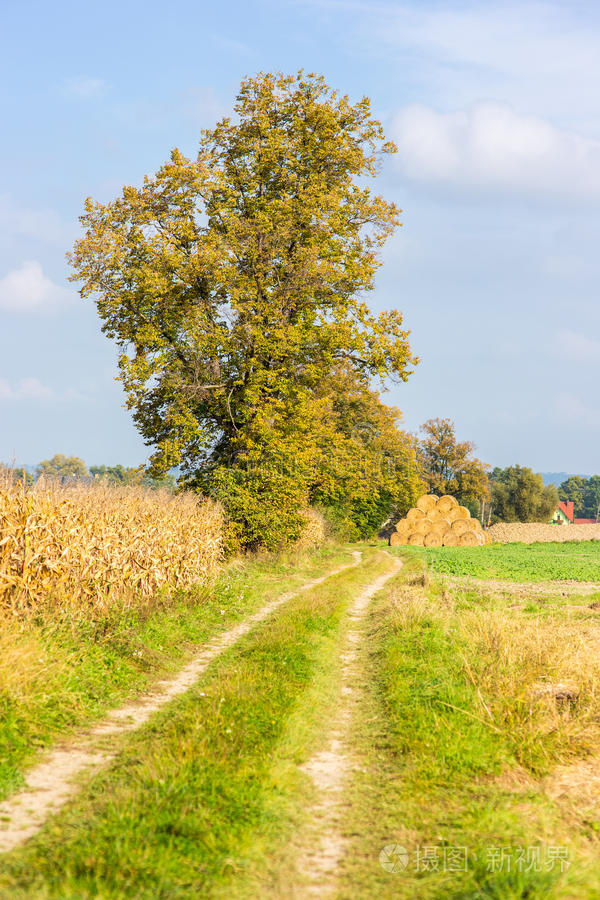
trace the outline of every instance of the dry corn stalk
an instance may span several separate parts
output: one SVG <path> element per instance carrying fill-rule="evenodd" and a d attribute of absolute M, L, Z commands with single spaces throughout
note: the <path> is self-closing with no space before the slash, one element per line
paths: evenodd
<path fill-rule="evenodd" d="M 211 575 L 217 570 L 222 556 L 222 514 L 219 506 L 190 492 L 177 495 L 135 487 L 115 487 L 102 482 L 90 485 L 79 483 L 68 485 L 40 480 L 31 488 L 7 475 L 0 475 L 0 607 L 15 610 L 35 609 L 48 604 L 100 608 L 116 597 L 150 597 L 163 586 L 186 587 Z"/>

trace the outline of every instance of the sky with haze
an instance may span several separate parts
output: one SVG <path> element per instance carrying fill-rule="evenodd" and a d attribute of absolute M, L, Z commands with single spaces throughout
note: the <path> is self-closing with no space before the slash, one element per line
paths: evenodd
<path fill-rule="evenodd" d="M 402 226 L 386 246 L 375 289 L 367 298 L 374 309 L 400 308 L 420 363 L 410 381 L 387 392 L 385 400 L 401 408 L 410 431 L 432 416 L 455 419 L 458 437 L 475 441 L 480 458 L 493 465 L 526 464 L 538 471 L 600 472 L 600 50 L 600 7 L 597 3 L 351 2 L 344 0 L 230 0 L 226 3 L 107 0 L 97 4 L 0 0 L 0 92 L 4 138 L 0 145 L 0 460 L 33 464 L 57 452 L 82 456 L 88 463 L 139 465 L 149 454 L 133 427 L 116 374 L 116 348 L 103 336 L 93 302 L 81 300 L 69 281 L 65 254 L 79 234 L 78 218 L 86 195 L 105 202 L 158 168 L 176 145 L 186 156 L 195 154 L 200 130 L 230 112 L 241 78 L 259 71 L 314 71 L 355 100 L 367 94 L 399 152 L 386 161 L 376 188 L 402 208 Z"/>

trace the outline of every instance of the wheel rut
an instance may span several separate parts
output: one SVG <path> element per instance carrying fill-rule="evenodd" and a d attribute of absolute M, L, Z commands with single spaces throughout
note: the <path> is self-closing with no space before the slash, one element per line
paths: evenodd
<path fill-rule="evenodd" d="M 354 601 L 349 612 L 349 627 L 344 648 L 341 654 L 341 681 L 339 702 L 334 720 L 327 735 L 324 749 L 317 753 L 300 768 L 311 777 L 318 793 L 317 800 L 309 811 L 309 824 L 301 844 L 297 862 L 298 871 L 303 881 L 303 890 L 295 896 L 304 897 L 327 897 L 334 893 L 336 886 L 336 873 L 345 850 L 346 841 L 343 835 L 344 801 L 344 789 L 354 762 L 349 737 L 355 704 L 359 701 L 361 687 L 358 661 L 360 643 L 364 633 L 363 626 L 371 600 L 400 569 L 403 562 L 397 559 L 393 570 L 378 577 Z"/>
<path fill-rule="evenodd" d="M 360 563 L 362 556 L 361 551 L 353 551 L 353 561 L 306 583 L 296 590 L 285 594 L 269 603 L 240 623 L 209 641 L 195 657 L 173 678 L 158 683 L 153 690 L 137 698 L 129 704 L 111 711 L 103 720 L 82 734 L 55 748 L 45 759 L 27 772 L 25 788 L 0 804 L 0 853 L 8 852 L 23 844 L 37 833 L 51 815 L 55 814 L 73 798 L 87 780 L 109 764 L 116 757 L 118 750 L 114 746 L 114 738 L 140 728 L 157 712 L 172 700 L 190 689 L 213 661 L 271 615 L 280 607 L 297 596 L 316 587 L 337 574 Z"/>

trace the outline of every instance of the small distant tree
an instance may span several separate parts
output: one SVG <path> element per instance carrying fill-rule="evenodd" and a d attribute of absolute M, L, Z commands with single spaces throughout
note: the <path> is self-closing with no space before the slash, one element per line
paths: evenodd
<path fill-rule="evenodd" d="M 28 472 L 25 468 L 9 466 L 0 463 L 0 476 L 8 477 L 11 481 L 23 482 L 30 487 L 33 483 L 34 479 L 31 473 Z"/>
<path fill-rule="evenodd" d="M 600 519 L 600 475 L 592 475 L 587 481 L 585 493 L 584 517 Z"/>
<path fill-rule="evenodd" d="M 138 469 L 129 469 L 120 464 L 115 466 L 99 465 L 90 466 L 90 474 L 96 479 L 101 479 L 112 484 L 122 484 L 141 483 L 142 477 L 142 472 Z"/>
<path fill-rule="evenodd" d="M 578 476 L 570 476 L 567 480 L 560 485 L 558 489 L 558 495 L 560 500 L 567 502 L 573 502 L 576 516 L 581 517 L 585 517 L 585 497 L 587 481 L 584 477 Z"/>
<path fill-rule="evenodd" d="M 519 522 L 549 522 L 558 503 L 558 491 L 554 485 L 544 485 L 542 476 L 533 472 L 530 468 L 515 465 L 503 469 L 495 468 L 491 474 L 492 494 L 492 521 Z"/>
<path fill-rule="evenodd" d="M 472 505 L 475 511 L 479 504 L 489 499 L 488 466 L 472 455 L 476 445 L 469 441 L 460 442 L 456 439 L 454 423 L 448 418 L 433 418 L 424 423 L 421 428 L 424 436 L 419 445 L 419 456 L 423 477 L 430 492 L 438 495 L 449 494 L 456 496 L 464 505 Z"/>
<path fill-rule="evenodd" d="M 88 477 L 90 473 L 85 463 L 81 458 L 74 456 L 67 456 L 63 454 L 55 454 L 51 459 L 43 460 L 37 468 L 37 475 L 48 477 L 77 478 Z"/>
<path fill-rule="evenodd" d="M 153 476 L 144 470 L 144 466 L 134 467 L 126 467 L 119 464 L 115 466 L 98 465 L 90 467 L 90 473 L 93 477 L 107 481 L 112 484 L 127 485 L 132 486 L 141 485 L 154 488 L 163 488 L 169 490 L 175 490 L 176 484 L 176 477 L 169 472 L 162 476 Z"/>

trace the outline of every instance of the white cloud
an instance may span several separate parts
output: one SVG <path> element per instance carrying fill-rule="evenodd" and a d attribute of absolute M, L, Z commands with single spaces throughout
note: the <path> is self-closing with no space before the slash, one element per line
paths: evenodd
<path fill-rule="evenodd" d="M 89 100 L 97 98 L 105 94 L 108 87 L 107 83 L 101 78 L 97 77 L 83 76 L 78 76 L 67 79 L 62 85 L 61 92 L 67 97 L 82 100 Z"/>
<path fill-rule="evenodd" d="M 0 310 L 8 312 L 29 313 L 50 312 L 72 299 L 73 292 L 55 284 L 45 275 L 39 262 L 32 260 L 24 262 L 20 267 L 11 271 L 0 280 Z"/>
<path fill-rule="evenodd" d="M 582 430 L 593 428 L 593 429 L 600 428 L 600 409 L 590 407 L 582 400 L 580 396 L 572 392 L 563 391 L 558 393 L 555 398 L 554 408 L 557 421 L 562 424 L 569 424 L 580 427 Z"/>
<path fill-rule="evenodd" d="M 505 191 L 567 198 L 573 200 L 600 200 L 600 141 L 586 138 L 574 132 L 558 128 L 537 117 L 519 115 L 507 104 L 490 101 L 479 101 L 467 109 L 444 114 L 424 105 L 413 105 L 400 110 L 393 119 L 391 134 L 399 149 L 398 159 L 406 176 L 417 180 L 476 190 Z"/>
<path fill-rule="evenodd" d="M 543 2 L 523 2 L 495 4 L 448 2 L 442 5 L 412 4 L 384 4 L 389 19 L 379 33 L 389 41 L 419 47 L 448 62 L 498 70 L 506 75 L 518 77 L 525 73 L 553 77 L 577 74 L 581 67 L 597 66 L 598 61 L 595 29 L 587 16 L 575 14 L 561 3 Z"/>
<path fill-rule="evenodd" d="M 75 224 L 68 226 L 53 209 L 35 209 L 17 206 L 13 200 L 7 195 L 0 195 L 0 231 L 4 233 L 6 239 L 11 238 L 16 235 L 29 237 L 52 244 L 70 245 L 73 241 L 77 230 Z"/>
<path fill-rule="evenodd" d="M 0 378 L 0 401 L 31 400 L 46 400 L 54 397 L 54 393 L 52 389 L 42 383 L 36 377 L 26 377 L 21 379 L 13 386 L 5 379 Z"/>
<path fill-rule="evenodd" d="M 593 362 L 600 363 L 600 340 L 586 336 L 586 335 L 568 330 L 562 330 L 557 336 L 556 343 L 554 348 L 557 353 L 561 354 L 563 358 L 576 363 Z"/>
<path fill-rule="evenodd" d="M 328 24 L 335 13 L 338 33 L 345 45 L 350 36 L 354 58 L 365 54 L 385 61 L 391 82 L 403 84 L 415 96 L 429 96 L 438 105 L 465 105 L 482 96 L 497 97 L 546 116 L 560 115 L 563 124 L 581 124 L 598 134 L 599 93 L 589 89 L 600 78 L 600 56 L 598 49 L 600 18 L 596 4 L 568 4 L 557 0 L 490 3 L 483 0 L 445 0 L 441 3 L 364 0 L 297 0 L 315 11 L 323 10 Z"/>
<path fill-rule="evenodd" d="M 12 382 L 5 378 L 0 378 L 0 403 L 5 402 L 10 403 L 28 401 L 52 401 L 53 405 L 76 404 L 83 402 L 88 402 L 86 396 L 79 388 L 68 388 L 58 391 L 45 384 L 36 377 L 28 376 Z"/>

